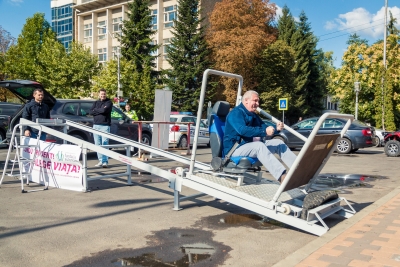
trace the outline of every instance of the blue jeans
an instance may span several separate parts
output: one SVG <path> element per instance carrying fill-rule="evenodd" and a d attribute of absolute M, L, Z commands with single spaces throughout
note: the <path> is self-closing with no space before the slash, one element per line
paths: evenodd
<path fill-rule="evenodd" d="M 100 145 L 100 146 L 109 144 L 109 139 L 105 137 L 100 135 L 95 134 L 93 135 L 94 139 L 95 145 Z M 93 125 L 93 129 L 108 133 L 110 132 L 110 126 L 106 125 Z M 97 153 L 98 158 L 99 162 L 108 164 L 108 157 L 100 153 Z"/>
<path fill-rule="evenodd" d="M 42 131 L 40 138 L 40 140 L 45 141 L 46 141 L 46 133 L 43 133 Z M 39 133 L 35 133 L 31 131 L 30 139 L 31 138 L 32 138 L 36 139 L 38 134 Z"/>

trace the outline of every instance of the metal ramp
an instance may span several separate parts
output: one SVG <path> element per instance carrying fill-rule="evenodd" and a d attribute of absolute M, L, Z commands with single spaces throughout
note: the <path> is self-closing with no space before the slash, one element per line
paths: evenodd
<path fill-rule="evenodd" d="M 29 124 L 32 128 L 41 129 L 45 132 L 82 147 L 83 158 L 84 184 L 87 189 L 87 160 L 86 155 L 89 150 L 101 153 L 109 157 L 138 169 L 146 171 L 169 180 L 169 187 L 174 190 L 174 209 L 179 210 L 180 201 L 198 197 L 206 194 L 215 197 L 294 227 L 316 235 L 321 235 L 329 230 L 323 219 L 335 213 L 347 218 L 352 216 L 355 212 L 348 202 L 343 198 L 336 199 L 308 211 L 308 215 L 306 220 L 300 218 L 302 210 L 302 202 L 313 181 L 317 176 L 333 152 L 338 136 L 343 136 L 352 122 L 353 115 L 333 114 L 324 114 L 317 123 L 308 139 L 293 130 L 294 134 L 306 142 L 282 184 L 258 177 L 249 173 L 245 173 L 243 182 L 239 187 L 234 175 L 212 172 L 209 164 L 196 161 L 197 142 L 200 128 L 200 124 L 196 124 L 192 155 L 190 159 L 182 156 L 108 133 L 101 132 L 81 124 L 68 121 L 64 123 L 66 127 L 73 127 L 104 136 L 123 144 L 150 152 L 180 163 L 191 166 L 188 170 L 177 168 L 175 173 L 154 166 L 149 162 L 143 162 L 130 157 L 76 138 L 67 134 L 45 126 L 21 119 L 20 124 Z M 338 117 L 348 119 L 347 123 L 339 135 L 324 136 L 317 136 L 317 131 L 327 117 Z M 208 69 L 203 76 L 197 119 L 201 118 L 208 75 L 212 74 L 239 79 L 237 105 L 240 101 L 241 91 L 243 81 L 242 76 Z M 195 195 L 180 197 L 179 195 L 184 185 L 201 193 Z M 340 206 L 341 201 L 348 205 L 349 210 Z M 270 117 L 276 122 L 276 118 Z M 292 129 L 285 125 L 286 129 Z"/>

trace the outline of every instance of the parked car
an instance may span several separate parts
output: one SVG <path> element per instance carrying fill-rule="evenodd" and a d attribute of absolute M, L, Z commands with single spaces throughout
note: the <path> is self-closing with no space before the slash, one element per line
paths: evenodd
<path fill-rule="evenodd" d="M 191 122 L 190 129 L 190 145 L 193 144 L 195 128 L 197 119 L 198 118 L 194 116 L 184 115 L 170 115 L 170 121 L 176 124 L 170 125 L 169 138 L 169 144 L 176 144 L 177 146 L 182 148 L 187 147 L 188 143 L 187 131 L 188 131 L 188 124 L 178 124 L 181 122 Z M 198 145 L 205 145 L 210 146 L 209 134 L 209 130 L 207 126 L 200 120 L 200 128 L 198 141 Z"/>
<path fill-rule="evenodd" d="M 372 138 L 374 137 L 374 128 L 358 121 L 353 121 L 343 138 L 340 138 L 336 150 L 339 154 L 346 154 L 357 151 L 358 149 L 363 148 L 370 147 L 374 145 Z M 318 134 L 325 134 L 338 133 L 342 130 L 346 123 L 346 120 L 337 118 L 327 118 L 318 132 Z M 290 149 L 300 148 L 304 145 L 304 141 L 294 135 L 287 130 L 283 129 L 282 131 L 275 133 L 274 138 L 280 139 L 285 142 Z M 306 137 L 310 135 L 315 125 L 319 118 L 317 117 L 305 119 L 291 126 L 292 128 Z M 272 121 L 271 123 L 275 125 Z"/>
<path fill-rule="evenodd" d="M 23 105 L 19 104 L 6 102 L 0 102 L 0 144 L 3 144 L 7 142 L 6 137 L 6 135 L 8 128 L 9 121 L 11 116 L 17 112 L 21 107 Z"/>
<path fill-rule="evenodd" d="M 374 145 L 377 147 L 383 146 L 384 144 L 384 137 L 387 133 L 388 132 L 381 130 L 383 129 L 379 129 L 375 128 L 375 135 L 373 141 L 374 141 Z"/>
<path fill-rule="evenodd" d="M 391 132 L 385 135 L 384 140 L 385 145 L 384 150 L 386 155 L 390 157 L 395 157 L 400 156 L 400 131 L 394 131 L 396 132 Z"/>
<path fill-rule="evenodd" d="M 44 102 L 50 107 L 51 111 L 50 115 L 52 119 L 64 119 L 73 121 L 91 127 L 93 126 L 93 117 L 88 113 L 93 104 L 94 100 L 66 99 L 56 99 L 44 89 L 41 84 L 33 81 L 21 80 L 16 80 L 12 81 L 0 81 L 0 87 L 6 88 L 24 102 L 30 101 L 33 97 L 33 91 L 37 88 L 43 89 L 44 93 Z M 136 141 L 138 140 L 138 124 L 129 119 L 120 109 L 113 107 L 112 114 L 111 133 Z M 92 134 L 82 130 L 72 127 L 68 128 L 68 134 L 75 137 L 83 140 L 87 140 L 94 143 Z M 7 132 L 7 137 L 10 139 L 14 125 L 18 124 L 23 112 L 22 105 L 21 108 L 10 120 L 10 126 Z M 150 126 L 144 123 L 142 131 L 142 142 L 150 145 L 152 132 Z M 54 136 L 48 135 L 46 140 L 51 142 L 62 143 L 62 140 Z M 110 144 L 117 143 L 110 139 Z"/>

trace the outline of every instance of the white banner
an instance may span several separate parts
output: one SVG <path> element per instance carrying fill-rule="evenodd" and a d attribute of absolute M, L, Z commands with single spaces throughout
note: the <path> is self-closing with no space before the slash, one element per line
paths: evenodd
<path fill-rule="evenodd" d="M 45 183 L 52 187 L 77 191 L 83 191 L 82 165 L 79 161 L 81 153 L 81 148 L 75 145 L 65 144 L 61 145 L 42 141 L 39 141 L 39 147 L 34 147 L 37 143 L 36 139 L 22 137 L 22 144 L 26 145 L 30 145 L 33 147 L 22 148 L 22 157 L 29 159 L 34 159 L 32 173 L 31 171 L 30 181 L 42 184 Z M 29 163 L 25 167 L 25 172 L 29 167 Z"/>

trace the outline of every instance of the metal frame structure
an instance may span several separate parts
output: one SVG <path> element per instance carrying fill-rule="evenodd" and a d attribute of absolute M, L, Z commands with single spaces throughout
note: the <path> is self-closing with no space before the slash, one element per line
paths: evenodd
<path fill-rule="evenodd" d="M 20 123 L 24 125 L 28 124 L 33 128 L 37 129 L 41 128 L 43 132 L 51 134 L 81 147 L 83 155 L 83 170 L 84 188 L 87 189 L 87 182 L 94 179 L 109 178 L 122 175 L 128 175 L 128 184 L 130 184 L 130 166 L 146 171 L 169 180 L 169 187 L 174 190 L 174 210 L 180 210 L 180 201 L 182 201 L 207 195 L 223 200 L 259 214 L 279 221 L 310 233 L 321 236 L 330 229 L 323 220 L 334 213 L 341 215 L 347 218 L 351 217 L 355 212 L 346 199 L 340 197 L 308 211 L 306 220 L 300 218 L 303 200 L 310 188 L 310 184 L 301 189 L 299 188 L 285 189 L 293 176 L 297 175 L 298 171 L 308 167 L 298 165 L 304 157 L 313 151 L 312 143 L 317 136 L 317 131 L 327 117 L 340 117 L 348 120 L 341 133 L 342 137 L 350 125 L 353 118 L 352 115 L 334 114 L 324 114 L 317 123 L 308 139 L 286 126 L 288 130 L 306 142 L 294 163 L 294 168 L 291 168 L 282 184 L 262 178 L 256 175 L 245 173 L 243 183 L 238 184 L 235 179 L 235 175 L 213 172 L 210 165 L 196 161 L 197 142 L 200 128 L 200 123 L 196 124 L 192 155 L 190 159 L 161 149 L 120 137 L 114 134 L 102 132 L 75 122 L 67 121 L 63 124 L 67 127 L 74 127 L 115 140 L 128 148 L 134 147 L 169 159 L 190 166 L 189 169 L 177 168 L 172 172 L 151 165 L 151 162 L 143 162 L 131 157 L 130 154 L 124 155 L 68 135 L 65 130 L 61 132 L 38 123 L 34 124 L 29 121 L 21 119 Z M 128 165 L 127 173 L 100 176 L 88 179 L 87 174 L 87 150 L 98 152 Z M 243 78 L 239 75 L 209 69 L 204 72 L 197 117 L 197 121 L 201 118 L 208 75 L 216 75 L 238 79 L 239 83 L 237 101 L 238 105 L 241 97 Z M 312 183 L 331 155 L 336 145 L 330 144 L 329 151 L 325 149 L 326 155 L 312 177 L 306 178 Z M 183 186 L 198 190 L 199 194 L 189 196 L 179 197 Z M 346 209 L 339 204 L 343 202 L 350 208 Z M 264 113 L 274 121 L 279 121 L 266 113 Z"/>

